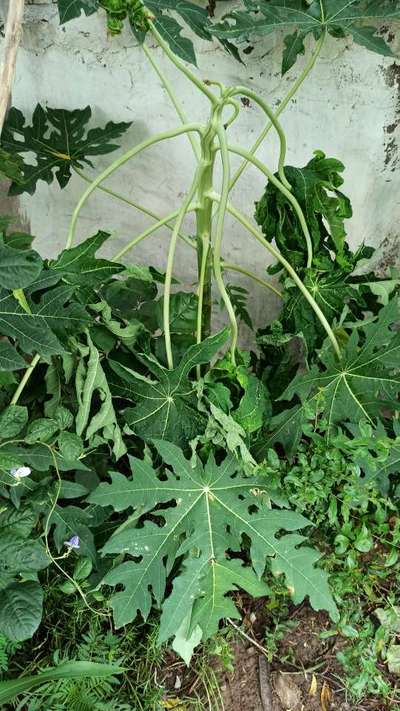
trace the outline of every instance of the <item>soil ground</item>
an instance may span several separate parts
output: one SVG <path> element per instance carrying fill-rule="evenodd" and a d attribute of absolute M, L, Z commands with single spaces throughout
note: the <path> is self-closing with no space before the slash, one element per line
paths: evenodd
<path fill-rule="evenodd" d="M 262 614 L 253 616 L 254 623 L 249 626 L 248 635 L 253 641 L 236 637 L 231 646 L 233 655 L 233 672 L 227 672 L 214 656 L 209 662 L 219 679 L 223 703 L 211 711 L 236 711 L 388 711 L 394 707 L 386 704 L 381 699 L 371 698 L 357 704 L 345 698 L 342 679 L 343 671 L 336 659 L 336 653 L 344 644 L 343 640 L 333 637 L 321 639 L 319 634 L 331 624 L 325 613 L 317 613 L 305 606 L 296 609 L 293 615 L 297 624 L 287 632 L 280 642 L 272 663 L 268 663 L 265 656 L 254 643 L 262 645 L 266 621 Z M 174 694 L 185 695 L 199 685 L 191 672 L 182 668 L 178 670 L 182 690 Z M 176 675 L 177 665 L 175 660 L 173 677 L 168 682 L 165 675 L 163 679 L 172 690 Z M 204 710 L 211 708 L 205 699 Z M 190 709 L 187 703 L 181 707 L 186 711 Z M 181 711 L 179 705 L 175 711 Z"/>

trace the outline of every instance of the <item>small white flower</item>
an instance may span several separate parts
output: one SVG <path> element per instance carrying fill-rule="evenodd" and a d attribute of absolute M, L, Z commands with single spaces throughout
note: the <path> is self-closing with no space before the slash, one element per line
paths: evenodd
<path fill-rule="evenodd" d="M 26 466 L 22 466 L 20 467 L 16 467 L 11 469 L 9 474 L 17 480 L 19 480 L 28 476 L 31 474 L 31 468 Z"/>

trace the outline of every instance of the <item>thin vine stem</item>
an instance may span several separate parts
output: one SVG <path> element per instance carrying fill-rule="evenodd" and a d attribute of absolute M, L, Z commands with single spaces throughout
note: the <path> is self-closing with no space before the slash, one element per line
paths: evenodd
<path fill-rule="evenodd" d="M 26 370 L 14 394 L 10 403 L 12 405 L 16 405 L 34 370 L 38 364 L 40 360 L 40 354 L 35 354 L 30 364 Z"/>
<path fill-rule="evenodd" d="M 166 354 L 169 369 L 173 369 L 174 366 L 172 348 L 170 326 L 170 301 L 174 262 L 179 229 L 188 211 L 198 186 L 200 169 L 198 168 L 189 191 L 179 211 L 171 238 L 166 267 L 164 287 L 163 314 L 163 324 Z"/>
<path fill-rule="evenodd" d="M 180 71 L 188 78 L 190 82 L 194 84 L 210 101 L 214 106 L 218 100 L 212 91 L 210 91 L 204 82 L 198 79 L 194 73 L 174 54 L 168 45 L 164 40 L 156 28 L 153 22 L 149 19 L 149 26 L 151 33 L 156 40 L 158 44 L 171 61 L 177 68 Z"/>
<path fill-rule="evenodd" d="M 238 328 L 235 311 L 225 286 L 222 274 L 221 259 L 221 252 L 224 228 L 225 218 L 229 198 L 230 172 L 230 163 L 228 147 L 226 139 L 225 130 L 221 122 L 220 122 L 216 130 L 220 146 L 222 166 L 222 186 L 216 225 L 214 246 L 213 249 L 213 267 L 216 284 L 223 300 L 229 317 L 231 329 L 231 347 L 230 345 L 232 363 L 235 364 L 235 355 L 238 337 Z"/>
<path fill-rule="evenodd" d="M 295 82 L 274 113 L 275 118 L 278 119 L 298 91 L 313 68 L 319 56 L 326 38 L 326 30 L 324 30 L 316 45 L 315 50 L 310 57 L 303 70 Z M 258 137 L 250 149 L 249 154 L 254 155 L 273 126 L 272 122 L 268 121 L 264 126 Z M 248 161 L 244 160 L 235 173 L 231 181 L 230 187 L 233 188 L 241 176 L 248 165 Z"/>
<path fill-rule="evenodd" d="M 174 91 L 171 83 L 162 70 L 153 56 L 151 51 L 144 42 L 142 48 L 149 62 L 158 76 L 170 99 L 183 125 L 184 124 L 188 124 L 188 119 Z M 194 155 L 197 161 L 200 159 L 200 151 L 199 144 L 197 143 L 193 134 L 189 132 L 188 137 L 191 144 Z"/>
<path fill-rule="evenodd" d="M 291 186 L 285 176 L 284 169 L 286 154 L 286 136 L 275 114 L 265 101 L 258 96 L 257 93 L 243 86 L 238 86 L 231 89 L 228 94 L 230 96 L 242 95 L 254 101 L 264 112 L 277 132 L 280 142 L 280 152 L 278 164 L 278 173 L 282 183 L 289 192 L 291 190 Z M 252 155 L 250 151 L 248 155 Z"/>
<path fill-rule="evenodd" d="M 157 214 L 148 208 L 102 185 L 98 185 L 97 189 L 134 208 L 159 222 L 163 219 Z M 74 166 L 73 167 L 74 172 L 86 182 L 86 183 L 91 184 L 92 180 L 79 169 Z M 163 225 L 172 231 L 174 227 L 174 225 L 167 222 Z M 190 239 L 187 235 L 180 233 L 180 237 L 186 241 Z"/>
<path fill-rule="evenodd" d="M 267 167 L 265 164 L 245 150 L 240 147 L 228 145 L 229 151 L 246 158 L 247 161 L 259 169 L 268 179 L 287 199 L 291 204 L 299 220 L 305 239 L 307 247 L 307 268 L 312 267 L 313 253 L 313 248 L 311 236 L 308 227 L 302 208 L 294 196 L 276 177 Z"/>
<path fill-rule="evenodd" d="M 147 237 L 151 235 L 159 229 L 164 226 L 179 215 L 180 209 L 178 209 L 161 219 L 156 223 L 150 226 L 127 244 L 112 257 L 112 261 L 117 261 Z M 179 232 L 178 235 L 183 241 L 191 247 L 196 248 L 193 240 Z M 195 204 L 188 207 L 187 213 L 196 210 Z"/>
<path fill-rule="evenodd" d="M 253 235 L 262 246 L 266 249 L 282 264 L 297 286 L 316 314 L 326 332 L 328 337 L 331 342 L 335 352 L 339 359 L 341 358 L 341 353 L 339 345 L 335 335 L 330 325 L 322 311 L 313 297 L 296 272 L 290 264 L 273 245 L 266 241 L 263 235 L 258 229 L 253 226 L 247 217 L 234 207 L 228 203 L 227 210 L 233 216 Z M 221 196 L 213 192 L 210 196 L 211 199 L 218 203 L 221 201 Z"/>
<path fill-rule="evenodd" d="M 281 291 L 280 291 L 269 282 L 263 279 L 252 272 L 238 265 L 230 263 L 222 262 L 221 265 L 223 270 L 233 271 L 244 275 L 271 291 L 278 297 L 281 299 L 284 297 Z"/>
<path fill-rule="evenodd" d="M 155 135 L 135 146 L 117 159 L 109 166 L 91 183 L 83 194 L 74 210 L 71 221 L 70 227 L 66 244 L 66 248 L 73 246 L 77 220 L 82 209 L 90 196 L 99 185 L 109 176 L 131 159 L 147 148 L 161 142 L 189 132 L 197 132 L 201 135 L 204 127 L 198 123 L 191 123 Z"/>

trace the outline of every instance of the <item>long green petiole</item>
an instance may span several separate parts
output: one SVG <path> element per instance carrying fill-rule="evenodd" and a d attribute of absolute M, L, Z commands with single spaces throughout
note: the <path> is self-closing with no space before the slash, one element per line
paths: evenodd
<path fill-rule="evenodd" d="M 168 223 L 169 223 L 179 215 L 180 209 L 178 209 L 161 219 L 156 223 L 150 226 L 126 245 L 117 253 L 112 258 L 113 261 L 117 261 L 143 240 Z M 187 244 L 192 248 L 196 248 L 194 240 L 184 235 L 180 232 L 178 232 L 178 236 Z M 196 209 L 196 205 L 191 205 L 186 212 L 190 212 Z"/>
<path fill-rule="evenodd" d="M 269 282 L 263 279 L 252 272 L 238 265 L 230 263 L 222 262 L 221 266 L 224 271 L 233 271 L 242 274 L 246 276 L 255 282 L 271 291 L 278 297 L 281 299 L 284 297 L 281 291 L 280 291 Z"/>
<path fill-rule="evenodd" d="M 163 219 L 157 214 L 148 208 L 102 185 L 98 185 L 97 189 L 130 206 L 152 218 L 159 222 Z M 94 181 L 84 174 L 84 173 L 74 166 L 73 169 L 76 174 L 83 179 L 86 183 L 90 184 Z M 164 222 L 164 226 L 172 231 L 174 226 L 168 222 Z M 186 241 L 190 238 L 180 233 L 180 237 Z"/>
<path fill-rule="evenodd" d="M 192 183 L 190 190 L 183 203 L 179 211 L 171 238 L 166 267 L 164 289 L 163 312 L 163 324 L 166 354 L 168 366 L 171 370 L 174 366 L 171 341 L 170 322 L 170 300 L 174 261 L 178 234 L 184 219 L 189 210 L 198 186 L 200 169 L 198 168 Z"/>
<path fill-rule="evenodd" d="M 40 354 L 35 354 L 30 364 L 26 370 L 14 394 L 10 403 L 12 405 L 16 405 L 18 402 L 20 397 L 32 374 L 34 370 L 38 364 L 40 360 Z"/>
<path fill-rule="evenodd" d="M 303 70 L 277 109 L 274 113 L 275 118 L 278 119 L 302 85 L 305 80 L 313 68 L 318 58 L 326 38 L 326 29 L 318 40 L 314 53 L 310 57 Z M 268 120 L 258 137 L 248 152 L 252 155 L 254 155 L 273 126 L 272 122 Z M 231 181 L 230 187 L 232 189 L 239 179 L 248 165 L 248 161 L 244 160 L 235 173 Z"/>
<path fill-rule="evenodd" d="M 225 219 L 229 196 L 230 174 L 230 165 L 229 154 L 224 127 L 220 122 L 216 129 L 220 147 L 223 172 L 222 179 L 222 187 L 217 218 L 216 230 L 213 253 L 213 267 L 216 284 L 226 307 L 230 322 L 231 328 L 231 346 L 230 346 L 232 362 L 235 364 L 235 354 L 237 345 L 238 333 L 238 329 L 235 311 L 225 287 L 224 281 L 222 276 L 221 259 L 221 252 Z"/>
<path fill-rule="evenodd" d="M 66 248 L 70 248 L 73 244 L 74 240 L 76 225 L 80 212 L 94 190 L 109 176 L 131 159 L 147 148 L 161 142 L 189 132 L 197 132 L 201 135 L 204 127 L 198 123 L 192 123 L 160 133 L 142 142 L 131 149 L 117 159 L 96 178 L 88 187 L 81 197 L 73 213 L 67 240 Z"/>
<path fill-rule="evenodd" d="M 266 241 L 262 233 L 255 227 L 251 223 L 248 218 L 230 204 L 227 204 L 227 211 L 235 217 L 257 240 L 262 246 L 266 249 L 282 264 L 298 287 L 316 314 L 327 334 L 331 342 L 337 356 L 341 358 L 341 351 L 335 335 L 330 325 L 322 311 L 313 297 L 290 264 L 273 245 Z M 222 198 L 216 192 L 210 196 L 215 202 L 220 203 Z"/>
<path fill-rule="evenodd" d="M 228 91 L 228 95 L 232 97 L 239 95 L 242 95 L 254 101 L 264 112 L 268 117 L 273 127 L 274 127 L 278 134 L 280 142 L 280 152 L 278 164 L 278 173 L 282 183 L 289 192 L 291 187 L 284 174 L 284 168 L 286 156 L 286 139 L 285 134 L 279 122 L 274 113 L 267 103 L 258 96 L 254 91 L 242 86 L 237 86 Z"/>
<path fill-rule="evenodd" d="M 268 179 L 287 199 L 291 204 L 299 220 L 305 239 L 307 247 L 307 268 L 312 267 L 313 252 L 313 248 L 311 236 L 308 227 L 302 208 L 294 196 L 276 177 L 267 167 L 265 164 L 242 148 L 229 145 L 229 151 L 246 158 L 247 161 L 259 169 Z"/>
<path fill-rule="evenodd" d="M 167 93 L 183 125 L 189 122 L 184 111 L 177 97 L 176 96 L 171 83 L 159 66 L 148 47 L 143 43 L 142 47 L 145 54 L 159 78 Z M 199 145 L 192 133 L 188 133 L 188 138 L 191 144 L 194 155 L 198 161 L 200 158 L 200 150 Z"/>

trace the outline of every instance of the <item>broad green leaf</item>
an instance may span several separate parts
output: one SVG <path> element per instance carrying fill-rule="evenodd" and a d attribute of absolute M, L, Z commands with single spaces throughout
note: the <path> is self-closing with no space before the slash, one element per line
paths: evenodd
<path fill-rule="evenodd" d="M 197 64 L 192 41 L 185 37 L 181 36 L 182 28 L 180 24 L 172 17 L 165 15 L 161 15 L 155 20 L 154 25 L 160 34 L 166 41 L 175 54 L 186 62 L 196 65 Z"/>
<path fill-rule="evenodd" d="M 0 544 L 0 590 L 6 589 L 9 584 L 13 583 L 18 576 L 30 572 L 36 572 L 47 567 L 49 560 L 47 556 L 43 545 L 38 540 L 25 538 L 14 534 L 12 529 L 8 529 L 1 535 Z"/>
<path fill-rule="evenodd" d="M 197 408 L 197 397 L 188 376 L 195 366 L 205 363 L 209 363 L 226 341 L 227 332 L 226 330 L 207 339 L 200 344 L 191 346 L 176 369 L 169 370 L 157 362 L 154 358 L 142 355 L 141 359 L 153 377 L 145 377 L 116 362 L 109 363 L 115 373 L 108 378 L 113 395 L 132 402 L 136 406 L 125 408 L 124 415 L 127 424 L 134 433 L 146 440 L 157 438 L 165 439 L 184 446 L 205 428 L 206 421 Z"/>
<path fill-rule="evenodd" d="M 93 436 L 100 432 L 104 438 L 111 444 L 114 455 L 118 459 L 127 451 L 122 439 L 122 434 L 117 421 L 111 394 L 107 380 L 100 362 L 100 354 L 87 334 L 87 346 L 79 345 L 81 356 L 76 373 L 75 381 L 78 410 L 76 417 L 76 433 L 80 436 L 84 436 L 86 440 L 90 440 Z M 96 399 L 98 408 L 94 411 Z"/>
<path fill-rule="evenodd" d="M 68 333 L 79 333 L 89 322 L 89 317 L 82 305 L 75 303 L 67 304 L 74 292 L 74 287 L 61 286 L 45 292 L 38 303 L 27 296 L 30 313 L 26 312 L 19 302 L 6 290 L 0 288 L 0 328 L 2 333 L 17 340 L 20 347 L 25 353 L 37 353 L 45 357 L 64 353 L 64 348 L 60 340 Z"/>
<path fill-rule="evenodd" d="M 383 417 L 383 408 L 388 407 L 399 410 L 398 394 L 400 390 L 400 378 L 398 374 L 398 368 L 400 353 L 400 336 L 389 327 L 399 318 L 398 300 L 394 299 L 386 307 L 382 308 L 378 318 L 364 328 L 364 342 L 360 343 L 361 334 L 354 330 L 342 354 L 340 363 L 329 350 L 322 354 L 320 369 L 315 364 L 308 373 L 297 375 L 279 399 L 290 401 L 296 396 L 301 400 L 301 406 L 296 406 L 289 412 L 284 412 L 279 415 L 279 424 L 276 420 L 271 423 L 279 426 L 271 435 L 275 441 L 298 441 L 302 426 L 313 411 L 323 413 L 327 421 L 326 437 L 329 441 L 337 426 L 346 422 L 357 423 L 361 420 L 366 420 L 372 424 L 379 418 Z"/>
<path fill-rule="evenodd" d="M 10 504 L 2 505 L 0 512 L 0 537 L 6 536 L 10 534 L 14 535 L 17 539 L 27 539 L 35 525 L 37 517 L 32 510 L 27 506 L 17 509 Z"/>
<path fill-rule="evenodd" d="M 108 122 L 104 128 L 93 128 L 88 131 L 86 127 L 91 117 L 91 108 L 72 110 L 45 108 L 38 104 L 33 114 L 32 125 L 26 125 L 23 113 L 14 107 L 9 110 L 1 136 L 1 145 L 3 149 L 14 155 L 34 153 L 36 165 L 26 162 L 22 163 L 23 183 L 12 182 L 10 194 L 19 194 L 25 192 L 34 194 L 39 179 L 51 184 L 55 176 L 61 188 L 66 186 L 71 176 L 71 168 L 82 168 L 86 165 L 93 166 L 88 157 L 110 153 L 119 146 L 114 142 L 130 127 L 130 123 L 118 123 Z"/>
<path fill-rule="evenodd" d="M 43 593 L 41 586 L 36 582 L 30 581 L 19 583 L 14 583 L 10 585 L 4 590 L 0 592 L 0 633 L 12 641 L 23 641 L 31 638 L 39 626 L 42 617 Z M 0 688 L 0 699 L 1 697 L 1 686 Z"/>
<path fill-rule="evenodd" d="M 366 22 L 382 23 L 400 19 L 400 8 L 393 2 L 384 3 L 380 0 L 314 0 L 310 2 L 306 0 L 243 0 L 247 10 L 235 9 L 227 14 L 221 21 L 211 26 L 210 33 L 220 39 L 225 39 L 241 42 L 248 40 L 252 36 L 267 35 L 276 30 L 286 30 L 292 33 L 285 37 L 285 47 L 282 66 L 283 74 L 294 64 L 298 56 L 304 53 L 304 38 L 311 33 L 315 39 L 319 39 L 324 31 L 335 37 L 353 36 L 354 41 L 371 50 L 389 56 L 393 53 L 382 38 L 376 36 L 377 27 L 365 26 Z"/>
<path fill-rule="evenodd" d="M 28 409 L 24 406 L 14 405 L 10 405 L 0 413 L 0 439 L 7 439 L 15 437 L 19 434 L 28 422 Z"/>
<path fill-rule="evenodd" d="M 122 673 L 124 669 L 116 666 L 88 661 L 72 661 L 61 664 L 57 667 L 51 668 L 34 676 L 26 676 L 19 678 L 0 682 L 0 703 L 5 704 L 10 702 L 17 696 L 47 682 L 68 679 L 86 679 L 87 677 L 104 678 L 116 674 Z"/>
<path fill-rule="evenodd" d="M 46 442 L 52 438 L 59 429 L 58 423 L 56 421 L 49 418 L 39 418 L 31 422 L 28 427 L 26 435 L 24 439 L 26 443 L 33 444 L 36 442 Z"/>
<path fill-rule="evenodd" d="M 51 263 L 51 269 L 62 276 L 63 280 L 70 284 L 96 288 L 113 276 L 124 270 L 123 266 L 105 259 L 96 258 L 96 253 L 104 243 L 110 236 L 108 232 L 99 231 L 93 236 L 76 246 L 72 248 L 62 251 L 57 260 Z"/>
<path fill-rule="evenodd" d="M 0 371 L 13 371 L 22 369 L 26 367 L 26 361 L 21 357 L 13 346 L 9 342 L 5 340 L 0 340 Z"/>
<path fill-rule="evenodd" d="M 77 434 L 70 432 L 62 431 L 58 438 L 58 442 L 60 454 L 67 460 L 71 461 L 79 458 L 83 453 L 84 448 L 82 440 Z"/>
<path fill-rule="evenodd" d="M 177 292 L 171 296 L 170 303 L 170 333 L 176 333 L 187 334 L 194 333 L 196 329 L 197 307 L 197 298 L 193 293 Z M 162 297 L 157 303 L 157 315 L 158 327 L 162 332 L 164 331 L 163 314 L 163 306 L 164 300 Z"/>
<path fill-rule="evenodd" d="M 90 15 L 97 11 L 99 4 L 98 0 L 57 0 L 59 13 L 60 25 L 75 18 L 80 17 L 82 12 L 86 15 Z"/>
<path fill-rule="evenodd" d="M 232 600 L 225 594 L 236 589 L 245 589 L 254 594 L 265 594 L 267 589 L 261 578 L 268 560 L 275 575 L 283 573 L 295 601 L 299 603 L 307 594 L 316 609 L 328 609 L 333 615 L 336 609 L 328 588 L 325 574 L 313 566 L 320 556 L 315 550 L 302 546 L 303 537 L 288 532 L 305 527 L 308 523 L 301 515 L 287 511 L 271 510 L 264 499 L 265 479 L 243 476 L 233 455 L 228 455 L 218 466 L 212 455 L 204 467 L 198 457 L 193 465 L 186 459 L 180 449 L 168 442 L 156 441 L 156 446 L 164 462 L 172 468 L 163 470 L 162 477 L 145 461 L 131 458 L 132 478 L 123 477 L 118 473 L 112 474 L 112 484 L 102 483 L 89 497 L 89 502 L 110 506 L 116 510 L 131 509 L 141 515 L 152 510 L 151 520 L 145 516 L 140 527 L 121 530 L 110 537 L 103 550 L 104 555 L 117 555 L 115 567 L 104 576 L 103 584 L 120 587 L 111 600 L 116 626 L 120 627 L 134 620 L 138 612 L 147 618 L 154 598 L 158 605 L 164 600 L 167 579 L 172 570 L 176 558 L 184 557 L 183 580 L 176 578 L 163 615 L 161 638 L 165 639 L 178 629 L 189 613 L 191 617 L 190 630 L 201 627 L 204 639 L 216 630 L 219 620 L 234 613 Z M 251 564 L 229 559 L 228 552 L 239 551 L 244 535 L 251 543 L 250 556 Z M 118 556 L 123 553 L 126 561 L 119 563 Z M 175 623 L 174 630 L 170 622 L 171 614 Z"/>
<path fill-rule="evenodd" d="M 43 267 L 43 263 L 39 254 L 32 250 L 25 250 L 15 249 L 8 245 L 0 245 L 0 287 L 11 290 L 25 288 L 35 281 L 41 272 Z"/>

